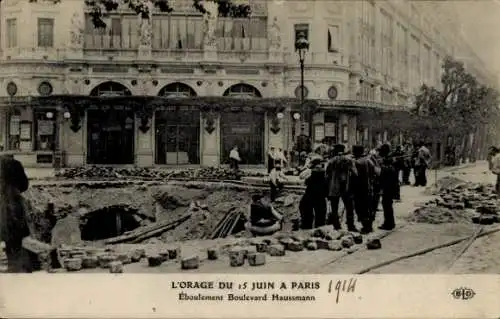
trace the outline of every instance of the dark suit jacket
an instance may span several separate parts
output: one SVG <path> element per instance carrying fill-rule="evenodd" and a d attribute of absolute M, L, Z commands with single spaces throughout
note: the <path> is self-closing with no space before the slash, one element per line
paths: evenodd
<path fill-rule="evenodd" d="M 26 218 L 25 205 L 24 200 L 20 194 L 28 189 L 29 183 L 23 167 L 21 163 L 13 158 L 5 156 L 0 158 L 0 175 L 2 180 L 1 191 L 2 202 L 0 205 L 0 238 L 8 244 L 20 245 L 23 238 L 29 235 L 29 229 Z"/>

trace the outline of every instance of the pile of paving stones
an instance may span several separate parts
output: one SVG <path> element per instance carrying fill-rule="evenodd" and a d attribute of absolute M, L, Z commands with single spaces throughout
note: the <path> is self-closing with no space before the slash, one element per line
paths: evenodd
<path fill-rule="evenodd" d="M 103 248 L 81 247 L 63 246 L 57 250 L 59 261 L 63 268 L 69 272 L 73 272 L 85 269 L 94 269 L 99 268 L 108 270 L 111 273 L 122 273 L 124 265 L 141 261 L 146 255 L 146 251 L 142 248 L 138 248 L 122 251 L 112 247 Z"/>
<path fill-rule="evenodd" d="M 198 168 L 180 169 L 170 170 L 150 168 L 128 168 L 87 166 L 82 167 L 66 168 L 57 173 L 55 177 L 69 179 L 132 179 L 155 180 L 173 180 L 177 179 L 208 180 L 240 180 L 242 176 L 253 177 L 261 177 L 266 175 L 256 172 L 239 171 L 237 172 L 231 169 L 211 167 Z"/>
<path fill-rule="evenodd" d="M 219 244 L 207 249 L 202 253 L 194 253 L 190 254 L 186 251 L 181 251 L 180 245 L 159 243 L 155 245 L 129 245 L 127 249 L 119 246 L 110 246 L 101 248 L 61 246 L 57 251 L 61 265 L 67 271 L 72 272 L 84 269 L 105 269 L 111 273 L 122 273 L 125 265 L 144 261 L 148 267 L 158 267 L 165 263 L 174 262 L 183 270 L 198 269 L 204 262 L 218 260 L 223 256 L 227 256 L 228 266 L 233 267 L 239 267 L 247 263 L 251 266 L 261 266 L 266 264 L 266 256 L 280 257 L 292 252 L 323 250 L 352 254 L 365 244 L 367 249 L 381 249 L 380 239 L 375 238 L 367 240 L 361 234 L 342 230 L 338 231 L 333 231 L 330 225 L 313 230 L 291 233 L 278 233 L 269 237 L 245 239 L 234 239 L 225 245 Z"/>
<path fill-rule="evenodd" d="M 457 179 L 446 187 L 441 187 L 437 198 L 424 203 L 421 207 L 417 208 L 409 218 L 411 222 L 438 224 L 441 223 L 472 223 L 491 224 L 497 222 L 500 209 L 500 200 L 495 192 L 494 186 L 477 183 L 464 182 Z"/>

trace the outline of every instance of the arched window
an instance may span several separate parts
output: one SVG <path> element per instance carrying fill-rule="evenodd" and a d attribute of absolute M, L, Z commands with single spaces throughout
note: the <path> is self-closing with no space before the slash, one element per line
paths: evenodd
<path fill-rule="evenodd" d="M 176 82 L 178 83 L 172 83 L 165 86 L 160 90 L 158 95 L 160 96 L 173 97 L 190 97 L 195 96 L 197 95 L 195 91 L 189 86 L 185 84 Z"/>
<path fill-rule="evenodd" d="M 105 82 L 100 84 L 93 89 L 90 94 L 92 96 L 128 96 L 132 95 L 131 91 L 128 88 L 121 84 L 116 82 L 110 81 L 109 82 Z"/>
<path fill-rule="evenodd" d="M 247 97 L 258 98 L 262 97 L 261 93 L 254 87 L 250 85 L 246 84 L 237 84 L 230 87 L 225 91 L 223 95 L 225 96 L 236 97 Z"/>

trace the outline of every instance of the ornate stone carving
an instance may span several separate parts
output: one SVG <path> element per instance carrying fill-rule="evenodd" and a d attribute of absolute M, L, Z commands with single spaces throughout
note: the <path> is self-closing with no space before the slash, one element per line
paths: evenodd
<path fill-rule="evenodd" d="M 281 32 L 278 21 L 278 19 L 276 16 L 273 18 L 273 22 L 269 30 L 269 48 L 273 50 L 277 50 L 281 49 Z"/>
<path fill-rule="evenodd" d="M 71 19 L 70 39 L 70 43 L 71 47 L 76 48 L 80 48 L 83 46 L 84 38 L 84 25 L 83 16 L 78 13 L 80 12 L 74 12 Z"/>
<path fill-rule="evenodd" d="M 152 25 L 151 20 L 152 19 L 139 17 L 140 21 L 140 45 L 146 47 L 150 47 L 152 43 Z"/>
<path fill-rule="evenodd" d="M 204 46 L 216 46 L 216 41 L 215 32 L 217 23 L 218 13 L 218 4 L 213 1 L 204 1 L 203 5 L 207 12 L 203 17 L 204 37 Z"/>

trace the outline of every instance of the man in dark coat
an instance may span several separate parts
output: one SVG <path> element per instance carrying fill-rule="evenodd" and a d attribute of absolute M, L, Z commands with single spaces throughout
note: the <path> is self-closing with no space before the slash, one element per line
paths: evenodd
<path fill-rule="evenodd" d="M 382 193 L 382 203 L 384 214 L 384 222 L 379 228 L 383 230 L 391 230 L 395 228 L 395 219 L 394 215 L 393 202 L 399 181 L 394 167 L 392 158 L 390 156 L 390 146 L 387 144 L 385 144 L 380 147 L 379 153 L 382 159 L 381 164 L 380 185 Z"/>
<path fill-rule="evenodd" d="M 398 180 L 398 182 L 395 194 L 395 198 L 393 198 L 397 201 L 401 201 L 400 189 L 400 185 L 399 180 L 400 172 L 403 171 L 404 167 L 404 153 L 401 146 L 399 144 L 391 155 Z"/>
<path fill-rule="evenodd" d="M 413 148 L 411 144 L 410 143 L 406 143 L 403 150 L 404 154 L 402 180 L 403 185 L 410 185 L 410 176 L 412 168 L 412 164 Z"/>
<path fill-rule="evenodd" d="M 380 177 L 381 167 L 380 167 L 382 160 L 379 154 L 379 149 L 375 149 L 369 152 L 368 158 L 373 164 L 375 168 L 375 174 L 372 180 L 373 190 L 373 194 L 371 203 L 370 210 L 373 220 L 375 219 L 375 216 L 379 206 L 380 200 L 381 191 L 380 182 Z"/>
<path fill-rule="evenodd" d="M 5 250 L 7 258 L 9 272 L 31 272 L 32 269 L 27 252 L 22 247 L 22 239 L 30 235 L 24 204 L 24 200 L 20 194 L 28 189 L 29 183 L 23 167 L 21 163 L 14 159 L 12 155 L 7 155 L 0 157 L 0 233 L 0 241 L 5 241 Z"/>
<path fill-rule="evenodd" d="M 328 223 L 333 225 L 336 230 L 341 229 L 341 226 L 338 213 L 338 209 L 340 198 L 343 201 L 347 217 L 347 226 L 349 231 L 357 231 L 354 222 L 353 197 L 351 186 L 351 178 L 357 175 L 355 162 L 353 158 L 345 154 L 345 146 L 340 144 L 339 144 L 334 147 L 333 156 L 329 161 L 326 168 L 326 178 L 328 185 L 328 193 L 327 195 L 330 202 L 332 211 Z"/>
<path fill-rule="evenodd" d="M 373 177 L 375 174 L 375 167 L 372 161 L 364 156 L 364 148 L 360 145 L 355 145 L 352 147 L 352 151 L 356 164 L 357 176 L 353 176 L 351 181 L 354 198 L 354 205 L 357 216 L 363 227 L 361 231 L 363 233 L 367 233 L 372 232 L 372 220 L 370 214 L 370 203 L 372 202 L 373 192 Z"/>
<path fill-rule="evenodd" d="M 313 222 L 315 227 L 320 227 L 326 225 L 326 206 L 327 184 L 325 178 L 325 172 L 323 165 L 322 158 L 318 156 L 311 159 L 306 170 L 302 173 L 300 177 L 305 180 L 306 188 L 305 192 L 301 200 L 299 208 L 301 216 L 301 229 L 313 229 Z"/>

